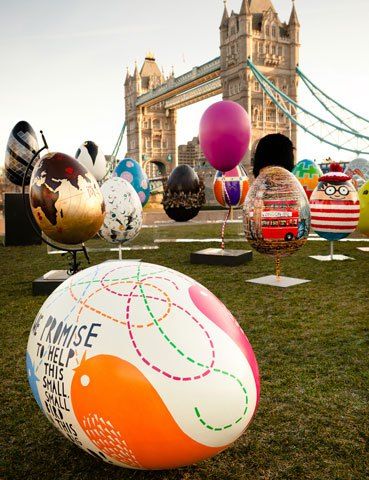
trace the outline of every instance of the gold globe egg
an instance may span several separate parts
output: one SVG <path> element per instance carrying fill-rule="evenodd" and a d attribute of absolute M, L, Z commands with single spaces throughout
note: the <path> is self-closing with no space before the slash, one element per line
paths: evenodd
<path fill-rule="evenodd" d="M 42 231 L 51 239 L 59 243 L 70 245 L 74 245 L 84 242 L 93 237 L 97 233 L 103 222 L 105 213 L 105 207 L 103 197 L 97 182 L 92 174 L 74 158 L 62 153 L 49 153 L 41 158 L 35 165 L 30 183 L 30 200 L 32 212 L 37 223 Z"/>

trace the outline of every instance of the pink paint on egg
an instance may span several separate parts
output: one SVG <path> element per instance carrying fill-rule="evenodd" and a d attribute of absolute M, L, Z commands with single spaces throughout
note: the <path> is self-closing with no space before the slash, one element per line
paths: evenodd
<path fill-rule="evenodd" d="M 192 301 L 197 308 L 210 320 L 226 333 L 238 346 L 247 359 L 254 376 L 257 392 L 257 401 L 259 401 L 260 395 L 260 382 L 258 366 L 254 352 L 247 337 L 232 314 L 218 298 L 208 290 L 201 286 L 197 285 L 194 285 L 189 288 L 189 293 Z"/>
<path fill-rule="evenodd" d="M 121 177 L 130 183 L 132 183 L 133 179 L 133 175 L 132 174 L 128 172 L 124 172 Z"/>
<path fill-rule="evenodd" d="M 225 176 L 228 177 L 239 177 L 240 175 L 239 171 L 237 167 L 234 167 L 233 169 L 224 173 Z"/>

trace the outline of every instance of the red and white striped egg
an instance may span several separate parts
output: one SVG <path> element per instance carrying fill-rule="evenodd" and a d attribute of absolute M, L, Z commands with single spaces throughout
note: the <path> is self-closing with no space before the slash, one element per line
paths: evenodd
<path fill-rule="evenodd" d="M 354 231 L 358 224 L 360 213 L 360 206 L 357 192 L 351 181 L 347 180 L 345 181 L 320 181 L 310 197 L 311 219 L 311 225 L 314 231 L 320 236 L 329 241 L 333 241 L 340 240 L 346 237 Z"/>

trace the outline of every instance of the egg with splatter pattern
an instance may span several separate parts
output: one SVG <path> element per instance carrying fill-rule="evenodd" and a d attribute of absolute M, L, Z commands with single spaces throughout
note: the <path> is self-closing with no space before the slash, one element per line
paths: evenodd
<path fill-rule="evenodd" d="M 113 177 L 117 176 L 124 179 L 130 183 L 137 193 L 140 199 L 143 208 L 149 200 L 150 196 L 150 188 L 149 181 L 147 175 L 143 171 L 141 167 L 138 162 L 133 159 L 129 158 L 125 158 L 119 162 L 115 169 L 113 173 Z"/>
<path fill-rule="evenodd" d="M 106 212 L 103 224 L 99 231 L 99 235 L 105 240 L 112 243 L 118 243 L 122 244 L 134 239 L 138 234 L 142 226 L 142 206 L 138 196 L 132 185 L 122 178 L 118 177 L 113 177 L 105 182 L 101 187 L 102 194 L 105 202 Z"/>

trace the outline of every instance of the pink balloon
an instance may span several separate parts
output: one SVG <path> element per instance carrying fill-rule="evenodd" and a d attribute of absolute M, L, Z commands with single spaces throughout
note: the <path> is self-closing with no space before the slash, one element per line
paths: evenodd
<path fill-rule="evenodd" d="M 242 106 L 232 101 L 227 100 L 216 103 L 207 108 L 200 121 L 199 137 L 200 145 L 205 156 L 211 165 L 217 170 L 224 172 L 231 170 L 238 165 L 244 156 L 249 146 L 251 135 L 251 127 L 249 115 Z"/>

